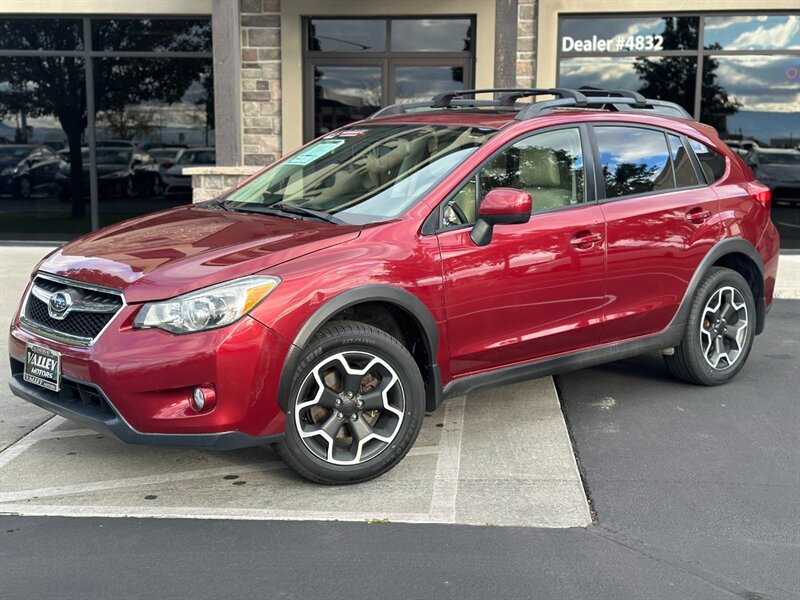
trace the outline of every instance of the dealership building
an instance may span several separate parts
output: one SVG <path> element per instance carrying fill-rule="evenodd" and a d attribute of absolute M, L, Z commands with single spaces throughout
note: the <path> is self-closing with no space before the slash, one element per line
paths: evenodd
<path fill-rule="evenodd" d="M 92 168 L 104 182 L 111 176 L 103 168 L 103 144 L 128 139 L 147 152 L 162 147 L 216 147 L 215 164 L 186 164 L 193 174 L 195 200 L 207 198 L 318 135 L 367 116 L 388 104 L 422 100 L 444 91 L 467 88 L 554 87 L 629 89 L 682 104 L 695 118 L 714 125 L 726 139 L 754 140 L 761 146 L 794 147 L 800 143 L 800 11 L 796 0 L 552 0 L 368 0 L 1 0 L 0 5 L 0 170 L 11 179 L 13 166 L 3 166 L 4 146 L 40 143 L 60 155 L 24 199 L 0 197 L 0 239 L 64 239 L 122 218 L 189 201 L 189 197 L 170 197 L 154 187 L 148 192 L 123 189 L 106 197 L 92 189 L 82 216 L 58 191 L 68 178 L 70 150 L 96 140 L 99 152 Z"/>

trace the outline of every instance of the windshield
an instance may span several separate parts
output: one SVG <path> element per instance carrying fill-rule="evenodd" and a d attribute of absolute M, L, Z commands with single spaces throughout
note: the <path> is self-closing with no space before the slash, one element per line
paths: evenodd
<path fill-rule="evenodd" d="M 762 152 L 759 155 L 760 162 L 764 164 L 800 165 L 800 152 L 794 153 Z"/>
<path fill-rule="evenodd" d="M 226 207 L 245 210 L 279 204 L 283 207 L 307 209 L 335 216 L 337 220 L 351 224 L 363 224 L 388 220 L 401 214 L 416 202 L 496 132 L 491 129 L 460 126 L 402 124 L 363 126 L 343 130 L 329 134 L 302 149 L 286 160 L 265 172 L 245 186 L 232 192 L 223 198 Z"/>
<path fill-rule="evenodd" d="M 0 146 L 0 160 L 20 160 L 30 154 L 33 148 L 27 147 L 5 147 Z"/>
<path fill-rule="evenodd" d="M 211 165 L 215 164 L 215 152 L 212 150 L 187 150 L 182 153 L 177 160 L 177 164 L 183 165 L 190 164 L 196 164 Z"/>
<path fill-rule="evenodd" d="M 128 150 L 115 148 L 96 148 L 97 165 L 125 164 L 126 165 L 130 162 L 132 150 Z M 88 164 L 88 149 L 82 149 L 82 159 L 84 164 Z"/>

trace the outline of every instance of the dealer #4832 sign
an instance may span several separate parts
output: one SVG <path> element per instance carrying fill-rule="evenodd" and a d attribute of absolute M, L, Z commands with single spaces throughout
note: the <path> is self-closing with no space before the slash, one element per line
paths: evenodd
<path fill-rule="evenodd" d="M 648 35 L 620 35 L 609 38 L 601 38 L 595 35 L 585 39 L 577 39 L 567 35 L 561 37 L 561 51 L 565 53 L 570 52 L 612 52 L 635 51 L 663 51 L 664 38 L 661 34 Z"/>

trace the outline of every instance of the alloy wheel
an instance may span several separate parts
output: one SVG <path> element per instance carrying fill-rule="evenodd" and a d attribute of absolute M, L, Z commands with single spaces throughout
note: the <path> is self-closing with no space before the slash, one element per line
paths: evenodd
<path fill-rule="evenodd" d="M 739 290 L 730 286 L 720 288 L 713 293 L 707 302 L 703 312 L 700 328 L 700 339 L 702 352 L 707 364 L 716 370 L 726 370 L 736 363 L 745 347 L 749 322 L 747 308 L 744 298 Z"/>
<path fill-rule="evenodd" d="M 300 387 L 295 406 L 294 416 L 297 429 L 304 446 L 319 459 L 333 465 L 357 465 L 373 459 L 389 447 L 399 432 L 403 423 L 406 401 L 403 385 L 395 370 L 383 359 L 371 353 L 360 351 L 345 351 L 323 358 L 313 368 Z"/>

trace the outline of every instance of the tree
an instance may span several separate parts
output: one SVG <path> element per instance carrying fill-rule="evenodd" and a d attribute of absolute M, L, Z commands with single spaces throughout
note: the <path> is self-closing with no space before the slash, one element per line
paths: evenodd
<path fill-rule="evenodd" d="M 69 146 L 72 211 L 74 217 L 84 217 L 83 187 L 82 140 L 87 124 L 85 66 L 83 57 L 68 56 L 0 57 L 0 113 L 20 110 L 9 90 L 24 89 L 28 95 L 23 113 L 31 116 L 54 115 L 58 120 L 67 138 Z M 181 59 L 180 68 L 176 68 L 175 62 L 166 58 L 101 58 L 94 61 L 96 111 L 124 115 L 127 106 L 157 100 L 167 104 L 180 101 L 190 84 L 209 68 L 205 59 Z M 149 19 L 113 19 L 94 26 L 92 43 L 95 49 L 182 51 L 207 51 L 210 37 L 210 23 L 188 22 L 182 30 L 164 27 L 162 23 Z M 81 21 L 74 19 L 2 19 L 0 23 L 0 35 L 5 47 L 20 50 L 48 50 L 81 49 L 83 45 Z"/>
<path fill-rule="evenodd" d="M 656 58 L 638 57 L 633 66 L 643 83 L 639 90 L 644 96 L 678 102 L 691 114 L 694 112 L 694 97 L 686 91 L 696 89 L 696 60 L 692 57 L 665 56 Z M 719 66 L 719 62 L 708 56 L 703 61 L 702 88 L 696 93 L 701 93 L 701 108 L 700 121 L 722 130 L 726 130 L 726 117 L 737 112 L 741 104 L 729 97 L 726 90 L 718 83 L 716 72 Z M 688 49 L 696 47 L 698 36 L 698 20 L 693 17 L 663 17 L 665 25 L 663 33 L 665 48 Z M 715 50 L 722 49 L 717 43 L 705 49 Z"/>

